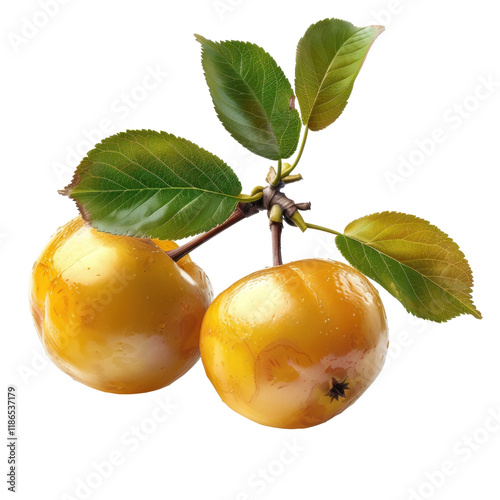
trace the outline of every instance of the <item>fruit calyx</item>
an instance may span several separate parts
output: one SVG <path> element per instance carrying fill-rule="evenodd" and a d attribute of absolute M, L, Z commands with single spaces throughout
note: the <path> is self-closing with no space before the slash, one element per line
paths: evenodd
<path fill-rule="evenodd" d="M 335 377 L 332 377 L 332 388 L 324 395 L 331 398 L 331 403 L 335 399 L 337 402 L 339 399 L 339 397 L 345 398 L 347 397 L 345 393 L 346 390 L 349 390 L 349 383 L 346 376 L 340 383 Z"/>

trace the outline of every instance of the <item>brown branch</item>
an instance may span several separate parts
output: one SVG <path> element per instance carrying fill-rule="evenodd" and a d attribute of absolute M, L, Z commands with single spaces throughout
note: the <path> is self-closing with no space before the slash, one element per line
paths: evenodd
<path fill-rule="evenodd" d="M 244 219 L 256 214 L 261 210 L 253 203 L 239 203 L 236 209 L 230 217 L 223 223 L 209 231 L 194 238 L 183 245 L 173 250 L 166 252 L 168 256 L 177 262 L 177 261 L 215 236 Z"/>

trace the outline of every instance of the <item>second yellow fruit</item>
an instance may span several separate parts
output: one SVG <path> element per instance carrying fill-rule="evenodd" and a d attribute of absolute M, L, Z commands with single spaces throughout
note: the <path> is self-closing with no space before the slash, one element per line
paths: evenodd
<path fill-rule="evenodd" d="M 300 428 L 313 426 L 324 422 L 338 414 L 355 402 L 374 380 L 383 366 L 388 346 L 388 335 L 385 311 L 378 293 L 365 276 L 351 267 L 341 263 L 315 259 L 310 259 L 262 270 L 238 281 L 216 298 L 205 315 L 201 333 L 201 356 L 207 375 L 224 402 L 235 411 L 261 424 L 284 428 Z"/>

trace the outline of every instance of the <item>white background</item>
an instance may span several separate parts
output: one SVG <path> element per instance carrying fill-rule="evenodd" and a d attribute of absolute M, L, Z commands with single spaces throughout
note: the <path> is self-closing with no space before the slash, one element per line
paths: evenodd
<path fill-rule="evenodd" d="M 49 20 L 36 0 L 3 2 L 1 13 L 1 108 L 2 144 L 0 184 L 2 387 L 15 383 L 19 391 L 19 454 L 18 499 L 119 498 L 235 500 L 325 498 L 389 500 L 499 498 L 500 422 L 493 426 L 491 414 L 500 419 L 498 297 L 498 193 L 500 90 L 498 6 L 490 0 L 470 2 L 419 0 L 297 1 L 241 0 L 204 1 L 58 0 Z M 77 383 L 40 357 L 42 350 L 27 309 L 27 285 L 32 263 L 55 230 L 77 214 L 73 203 L 57 194 L 86 150 L 105 135 L 128 129 L 148 128 L 172 132 L 196 142 L 226 160 L 238 172 L 246 192 L 262 182 L 270 163 L 244 152 L 217 121 L 201 71 L 200 48 L 192 33 L 215 39 L 248 39 L 266 48 L 293 80 L 295 45 L 310 24 L 326 17 L 342 17 L 359 26 L 384 23 L 387 28 L 369 54 L 344 115 L 328 130 L 312 134 L 299 169 L 306 181 L 288 190 L 297 201 L 313 201 L 308 221 L 340 229 L 356 217 L 388 209 L 421 215 L 449 233 L 466 253 L 475 275 L 475 301 L 485 318 L 481 321 L 464 316 L 442 325 L 412 319 L 398 302 L 382 290 L 390 325 L 391 350 L 387 365 L 375 383 L 353 407 L 326 424 L 306 430 L 288 431 L 263 427 L 235 414 L 221 402 L 198 363 L 187 375 L 167 389 L 143 395 L 121 396 L 98 392 Z M 242 276 L 270 264 L 269 234 L 263 214 L 230 230 L 191 255 L 208 272 L 217 293 Z M 327 236 L 312 231 L 304 235 L 290 228 L 285 235 L 285 261 L 315 256 L 342 259 Z M 447 137 L 391 190 L 386 174 L 396 173 L 403 158 L 420 159 L 416 142 L 430 139 L 439 127 Z M 106 478 L 96 474 L 95 465 L 119 453 L 123 459 Z M 176 408 L 167 420 L 156 424 L 158 402 L 169 399 Z M 167 73 L 152 90 L 139 89 L 149 70 Z M 480 87 L 481 102 L 474 97 L 482 78 L 497 83 L 489 92 Z M 280 464 L 286 446 L 296 447 L 296 456 Z M 135 427 L 142 428 L 143 442 L 130 440 Z M 123 94 L 138 98 L 124 107 Z M 76 485 L 91 481 L 90 492 Z M 33 20 L 43 27 L 26 27 Z M 69 151 L 81 149 L 73 159 Z M 0 457 L 6 464 L 6 447 Z"/>

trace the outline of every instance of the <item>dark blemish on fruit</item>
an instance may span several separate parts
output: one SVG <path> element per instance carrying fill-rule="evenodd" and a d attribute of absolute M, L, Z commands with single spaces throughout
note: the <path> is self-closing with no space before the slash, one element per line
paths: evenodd
<path fill-rule="evenodd" d="M 349 390 L 349 383 L 345 381 L 348 381 L 346 376 L 343 381 L 339 382 L 335 377 L 332 377 L 332 388 L 324 395 L 331 398 L 332 403 L 334 399 L 338 402 L 339 397 L 345 398 L 347 397 L 345 393 L 346 390 Z"/>

